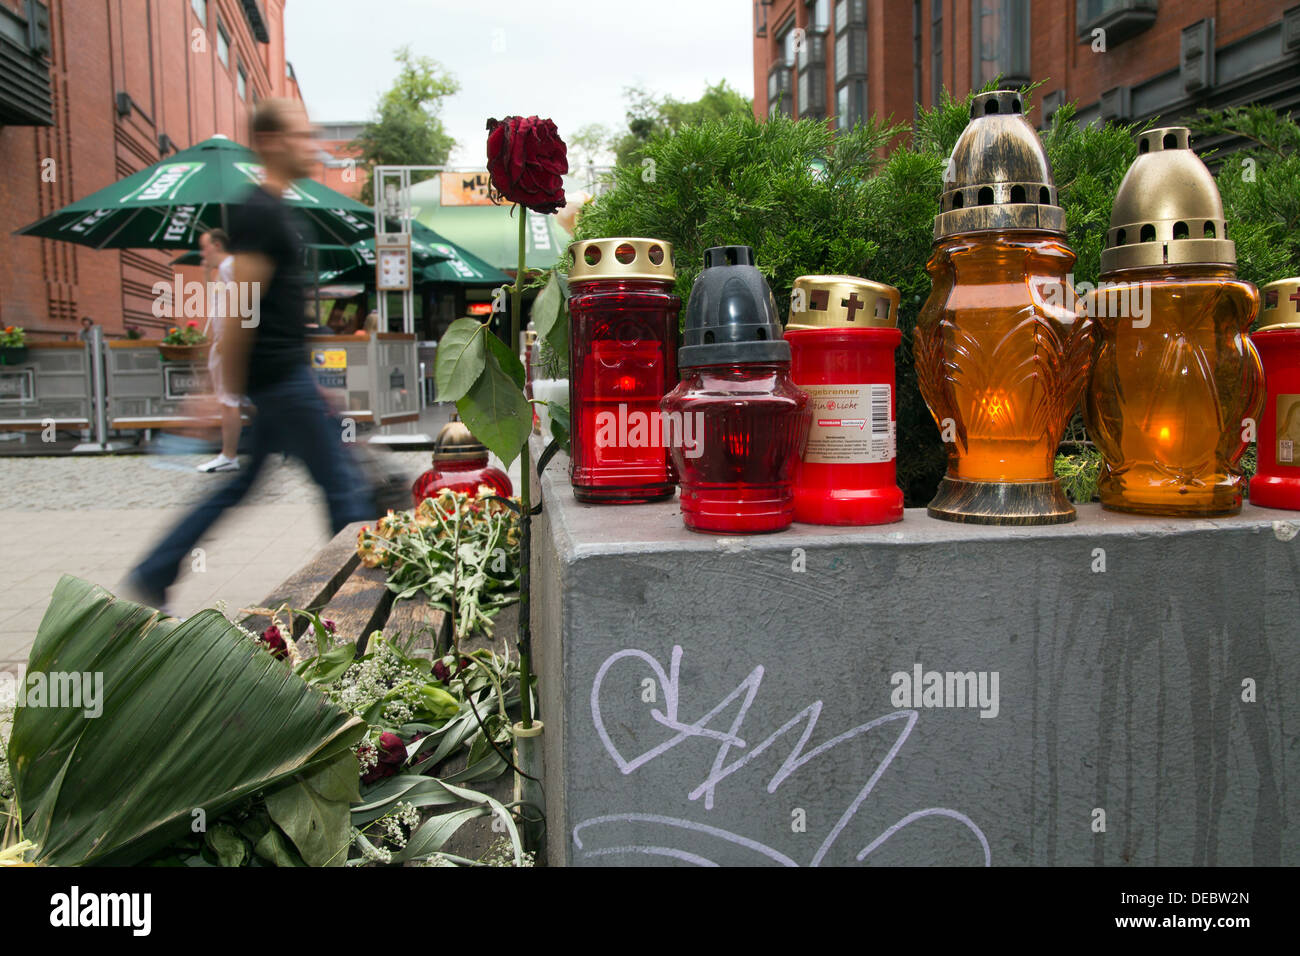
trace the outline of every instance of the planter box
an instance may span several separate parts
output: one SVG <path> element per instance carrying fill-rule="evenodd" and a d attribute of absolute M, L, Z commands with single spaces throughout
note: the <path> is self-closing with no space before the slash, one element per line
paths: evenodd
<path fill-rule="evenodd" d="M 1182 521 L 1121 515 L 1084 505 L 1074 524 L 1035 529 L 968 526 L 933 520 L 916 508 L 901 523 L 859 530 L 798 525 L 776 535 L 723 538 L 686 532 L 675 504 L 590 507 L 573 500 L 562 454 L 540 482 L 544 509 L 533 530 L 534 648 L 538 671 L 551 865 L 615 865 L 710 861 L 723 864 L 1300 865 L 1299 654 L 1296 621 L 1300 598 L 1300 513 L 1253 508 L 1232 519 Z"/>

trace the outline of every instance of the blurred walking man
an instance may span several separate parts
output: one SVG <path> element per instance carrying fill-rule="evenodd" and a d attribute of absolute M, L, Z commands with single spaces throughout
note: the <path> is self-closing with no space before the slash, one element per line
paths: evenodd
<path fill-rule="evenodd" d="M 241 397 L 226 392 L 220 367 L 220 348 L 221 334 L 227 321 L 236 319 L 228 305 L 232 298 L 227 292 L 232 289 L 234 257 L 228 253 L 229 238 L 222 229 L 212 229 L 200 234 L 199 245 L 208 280 L 208 334 L 212 343 L 208 365 L 214 392 L 220 405 L 222 446 L 220 453 L 216 458 L 197 466 L 198 471 L 208 473 L 238 470 L 237 448 L 241 429 Z"/>
<path fill-rule="evenodd" d="M 265 168 L 265 180 L 230 217 L 230 251 L 234 257 L 234 282 L 249 283 L 260 311 L 250 320 L 230 319 L 221 332 L 220 366 L 225 394 L 246 395 L 257 410 L 251 426 L 251 461 L 187 515 L 130 574 L 125 589 L 146 603 L 161 608 L 183 560 L 224 511 L 242 501 L 270 454 L 283 451 L 301 460 L 325 494 L 334 533 L 352 522 L 376 517 L 372 489 L 347 449 L 311 374 L 306 357 L 303 220 L 283 201 L 283 192 L 294 180 L 309 175 L 315 159 L 312 131 L 302 105 L 287 100 L 266 99 L 256 107 L 252 120 L 253 145 Z"/>

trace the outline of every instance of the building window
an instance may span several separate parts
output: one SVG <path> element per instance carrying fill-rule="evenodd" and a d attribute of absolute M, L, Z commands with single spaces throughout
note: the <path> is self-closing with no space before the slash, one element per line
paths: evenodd
<path fill-rule="evenodd" d="M 865 79 L 855 79 L 837 87 L 836 106 L 836 126 L 841 129 L 849 129 L 861 123 L 865 123 L 867 114 L 866 105 L 866 91 L 867 85 Z"/>
<path fill-rule="evenodd" d="M 865 0 L 837 0 L 835 5 L 834 76 L 836 88 L 836 107 L 837 127 L 847 129 L 866 120 L 867 34 L 867 12 Z"/>
<path fill-rule="evenodd" d="M 829 11 L 829 0 L 807 0 L 808 14 L 808 33 L 821 33 L 826 31 L 830 28 Z"/>
<path fill-rule="evenodd" d="M 1030 0 L 972 0 L 972 87 L 980 89 L 1001 75 L 1003 87 L 1013 87 L 1030 83 Z"/>
<path fill-rule="evenodd" d="M 769 70 L 768 83 L 768 115 L 775 115 L 780 114 L 792 117 L 793 111 L 791 81 L 792 69 L 778 62 Z"/>
<path fill-rule="evenodd" d="M 941 96 L 944 84 L 943 79 L 943 10 L 944 0 L 931 0 L 932 4 L 931 13 L 931 107 L 937 107 L 941 100 Z"/>
<path fill-rule="evenodd" d="M 216 47 L 218 57 L 223 66 L 229 67 L 230 52 L 229 47 L 229 38 L 219 20 L 217 26 L 217 42 Z"/>
<path fill-rule="evenodd" d="M 786 22 L 777 32 L 777 41 L 780 51 L 780 62 L 787 66 L 794 66 L 796 61 L 796 38 L 794 17 L 790 17 Z"/>
<path fill-rule="evenodd" d="M 190 0 L 192 8 L 201 25 L 207 27 L 207 0 Z"/>
<path fill-rule="evenodd" d="M 241 100 L 247 100 L 247 76 L 244 68 L 240 62 L 237 66 L 237 91 Z"/>
<path fill-rule="evenodd" d="M 1103 29 L 1108 44 L 1118 43 L 1150 27 L 1158 15 L 1158 0 L 1076 0 L 1076 20 L 1080 42 L 1091 41 L 1093 30 Z"/>
<path fill-rule="evenodd" d="M 921 107 L 923 80 L 923 49 L 922 8 L 923 0 L 914 0 L 913 5 L 913 81 L 914 103 L 914 121 L 918 119 Z"/>

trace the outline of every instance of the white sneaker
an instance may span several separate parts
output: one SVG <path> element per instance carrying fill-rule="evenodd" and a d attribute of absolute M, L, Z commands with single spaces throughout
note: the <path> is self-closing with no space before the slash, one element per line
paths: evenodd
<path fill-rule="evenodd" d="M 223 454 L 219 454 L 216 458 L 197 466 L 198 471 L 204 473 L 224 472 L 237 470 L 240 468 L 237 458 L 233 458 L 227 457 Z"/>

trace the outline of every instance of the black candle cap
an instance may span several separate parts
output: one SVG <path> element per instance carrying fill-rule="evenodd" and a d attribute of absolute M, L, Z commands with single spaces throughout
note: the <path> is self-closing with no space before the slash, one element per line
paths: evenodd
<path fill-rule="evenodd" d="M 704 254 L 704 268 L 695 280 L 691 290 L 682 342 L 677 363 L 679 368 L 715 365 L 790 362 L 789 344 L 784 341 L 778 311 L 770 287 L 754 263 L 753 249 L 747 246 L 730 245 L 708 248 Z"/>

